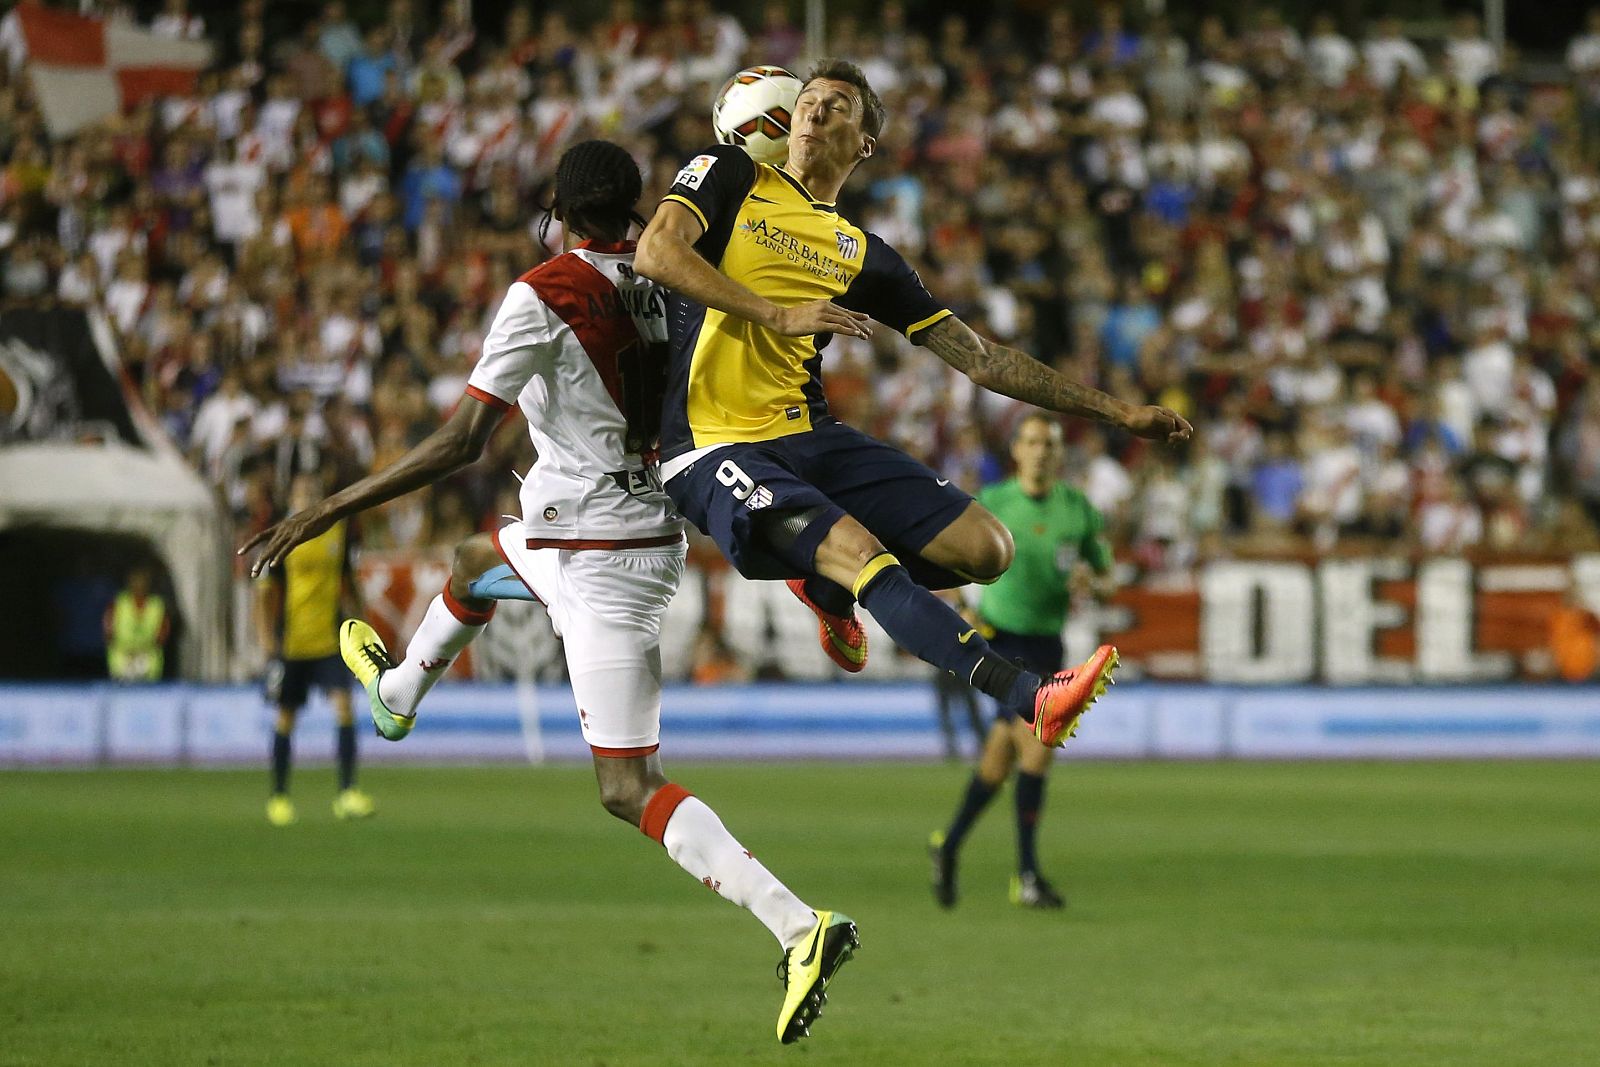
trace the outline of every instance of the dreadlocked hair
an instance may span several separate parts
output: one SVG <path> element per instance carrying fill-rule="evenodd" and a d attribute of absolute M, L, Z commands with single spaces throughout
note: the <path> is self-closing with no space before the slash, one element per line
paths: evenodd
<path fill-rule="evenodd" d="M 575 145 L 564 152 L 559 161 L 551 210 L 541 224 L 541 238 L 545 238 L 551 217 L 559 217 L 567 228 L 588 238 L 617 241 L 625 238 L 630 223 L 646 224 L 634 209 L 642 193 L 642 178 L 637 164 L 628 152 L 614 143 L 602 140 L 589 140 Z"/>

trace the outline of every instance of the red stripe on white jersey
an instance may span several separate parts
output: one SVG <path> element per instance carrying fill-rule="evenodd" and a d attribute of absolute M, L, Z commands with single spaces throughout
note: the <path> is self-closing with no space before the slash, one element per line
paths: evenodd
<path fill-rule="evenodd" d="M 532 287 L 540 300 L 570 328 L 593 365 L 619 413 L 625 412 L 618 354 L 627 346 L 640 343 L 638 328 L 622 303 L 616 286 L 600 271 L 578 256 L 564 253 L 524 274 L 520 280 Z"/>

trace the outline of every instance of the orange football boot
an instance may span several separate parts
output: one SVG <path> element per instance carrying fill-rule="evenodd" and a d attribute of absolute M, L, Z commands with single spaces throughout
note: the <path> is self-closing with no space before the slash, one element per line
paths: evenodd
<path fill-rule="evenodd" d="M 1057 673 L 1040 687 L 1035 695 L 1033 733 L 1045 746 L 1060 747 L 1076 732 L 1080 718 L 1115 680 L 1111 677 L 1119 662 L 1119 653 L 1113 645 L 1101 645 L 1089 659 L 1077 667 Z"/>
<path fill-rule="evenodd" d="M 848 617 L 829 613 L 812 601 L 805 591 L 805 579 L 790 579 L 786 583 L 791 592 L 819 618 L 819 640 L 822 648 L 831 660 L 847 673 L 859 673 L 867 664 L 868 648 L 866 631 L 853 611 Z"/>

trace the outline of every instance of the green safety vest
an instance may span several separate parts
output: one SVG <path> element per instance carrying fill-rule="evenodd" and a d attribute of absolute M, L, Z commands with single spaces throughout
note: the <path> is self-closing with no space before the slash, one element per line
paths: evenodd
<path fill-rule="evenodd" d="M 165 604 L 160 596 L 147 595 L 142 606 L 136 605 L 133 595 L 123 592 L 114 601 L 110 639 L 107 652 L 109 672 L 113 679 L 127 682 L 158 681 L 163 675 L 164 653 L 159 640 L 166 616 Z"/>

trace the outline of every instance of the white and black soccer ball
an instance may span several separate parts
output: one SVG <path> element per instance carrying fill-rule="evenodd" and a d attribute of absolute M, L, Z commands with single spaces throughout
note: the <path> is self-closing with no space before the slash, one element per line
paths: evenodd
<path fill-rule="evenodd" d="M 778 66 L 756 66 L 740 71 L 728 80 L 717 95 L 712 112 L 713 125 L 719 142 L 741 147 L 759 163 L 782 164 L 787 157 L 787 145 L 795 104 L 804 83 L 792 72 Z"/>

